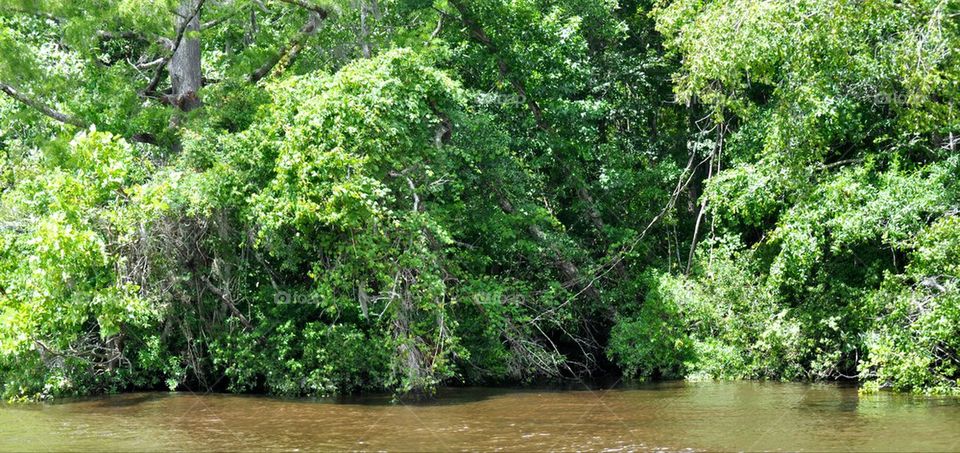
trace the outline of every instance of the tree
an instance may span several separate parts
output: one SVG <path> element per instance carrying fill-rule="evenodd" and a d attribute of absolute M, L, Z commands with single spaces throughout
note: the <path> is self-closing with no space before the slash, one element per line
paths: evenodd
<path fill-rule="evenodd" d="M 708 377 L 863 380 L 868 387 L 955 394 L 957 378 L 956 252 L 958 97 L 956 2 L 732 1 L 340 0 L 48 2 L 0 1 L 0 377 L 6 397 L 27 398 L 158 387 L 321 395 L 374 389 L 424 397 L 445 383 L 512 383 L 616 373 L 645 378 Z"/>

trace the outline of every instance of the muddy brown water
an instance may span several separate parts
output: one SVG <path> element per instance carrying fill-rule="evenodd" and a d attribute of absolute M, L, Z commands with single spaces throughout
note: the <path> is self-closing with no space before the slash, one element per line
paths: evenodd
<path fill-rule="evenodd" d="M 136 393 L 46 404 L 0 406 L 0 451 L 167 451 L 174 450 L 263 451 L 387 450 L 391 451 L 530 450 L 674 450 L 937 451 L 960 451 L 960 398 L 925 398 L 894 394 L 860 395 L 855 387 L 751 382 L 683 382 L 599 389 L 562 390 L 465 388 L 444 390 L 437 401 L 416 404 L 392 402 L 388 396 L 371 396 L 335 401 L 185 393 Z"/>

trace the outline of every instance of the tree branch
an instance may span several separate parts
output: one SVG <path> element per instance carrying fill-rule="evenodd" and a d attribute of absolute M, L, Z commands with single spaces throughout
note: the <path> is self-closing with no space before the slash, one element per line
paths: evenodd
<path fill-rule="evenodd" d="M 255 83 L 269 75 L 276 65 L 284 60 L 284 66 L 288 66 L 298 55 L 302 48 L 304 43 L 311 35 L 315 33 L 319 25 L 319 21 L 324 19 L 324 16 L 312 12 L 306 23 L 301 28 L 295 37 L 275 55 L 270 58 L 250 75 L 248 79 L 251 83 Z"/>
<path fill-rule="evenodd" d="M 56 110 L 40 101 L 31 98 L 20 92 L 10 85 L 0 82 L 0 91 L 2 91 L 12 98 L 23 104 L 28 106 L 57 121 L 80 128 L 86 128 L 90 126 L 90 123 L 74 116 L 63 113 Z"/>
<path fill-rule="evenodd" d="M 165 58 L 164 63 L 159 66 L 148 86 L 142 91 L 143 96 L 151 96 L 155 94 L 157 87 L 162 79 L 163 69 L 177 51 L 183 39 L 185 33 L 188 26 L 199 13 L 203 6 L 205 0 L 199 0 L 197 6 L 192 13 L 189 18 L 181 23 L 177 30 L 176 36 L 173 42 L 171 51 L 169 56 Z"/>
<path fill-rule="evenodd" d="M 60 112 L 40 101 L 31 98 L 22 93 L 6 83 L 0 82 L 0 90 L 12 98 L 23 104 L 36 110 L 48 117 L 62 123 L 74 126 L 83 129 L 89 128 L 92 123 L 77 117 Z M 159 145 L 156 137 L 149 133 L 139 133 L 126 137 L 129 141 L 155 145 Z"/>
<path fill-rule="evenodd" d="M 208 277 L 204 276 L 201 276 L 201 280 L 209 291 L 220 298 L 224 305 L 226 306 L 233 316 L 237 317 L 247 330 L 252 329 L 252 325 L 248 319 L 242 314 L 236 306 L 233 301 L 229 291 L 221 289 L 212 284 Z"/>
<path fill-rule="evenodd" d="M 822 170 L 828 170 L 837 167 L 843 166 L 848 164 L 859 163 L 863 162 L 863 158 L 852 158 L 848 159 L 842 160 L 828 164 L 822 164 L 820 168 Z"/>

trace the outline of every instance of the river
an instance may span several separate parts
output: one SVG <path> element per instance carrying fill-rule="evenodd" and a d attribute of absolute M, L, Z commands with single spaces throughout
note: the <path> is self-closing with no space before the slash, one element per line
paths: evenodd
<path fill-rule="evenodd" d="M 894 394 L 859 395 L 856 388 L 829 384 L 815 385 L 751 382 L 677 382 L 601 389 L 562 390 L 465 388 L 444 390 L 437 401 L 416 404 L 391 402 L 389 396 L 370 396 L 334 401 L 185 393 L 135 393 L 42 404 L 0 406 L 0 451 L 44 451 L 273 450 L 277 451 L 350 450 L 428 451 L 447 450 L 806 450 L 811 451 L 844 450 L 873 451 L 960 450 L 960 399 L 925 398 Z"/>

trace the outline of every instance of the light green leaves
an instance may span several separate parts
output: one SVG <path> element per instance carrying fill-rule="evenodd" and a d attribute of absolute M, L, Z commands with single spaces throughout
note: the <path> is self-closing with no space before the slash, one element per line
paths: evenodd
<path fill-rule="evenodd" d="M 5 220 L 24 227 L 2 232 L 6 244 L 0 255 L 0 285 L 5 289 L 0 301 L 0 311 L 6 320 L 0 328 L 4 354 L 21 354 L 35 349 L 41 342 L 46 348 L 69 349 L 92 329 L 101 338 L 106 340 L 119 334 L 125 326 L 142 324 L 150 321 L 155 314 L 154 309 L 139 296 L 137 284 L 122 280 L 121 273 L 128 260 L 118 251 L 126 246 L 116 232 L 125 226 L 117 222 L 127 200 L 125 192 L 138 179 L 133 176 L 143 171 L 144 163 L 136 159 L 129 144 L 108 134 L 92 130 L 78 134 L 70 144 L 70 153 L 61 161 L 51 158 L 46 169 L 36 175 L 33 184 L 26 184 L 3 194 L 2 202 L 19 217 Z"/>

